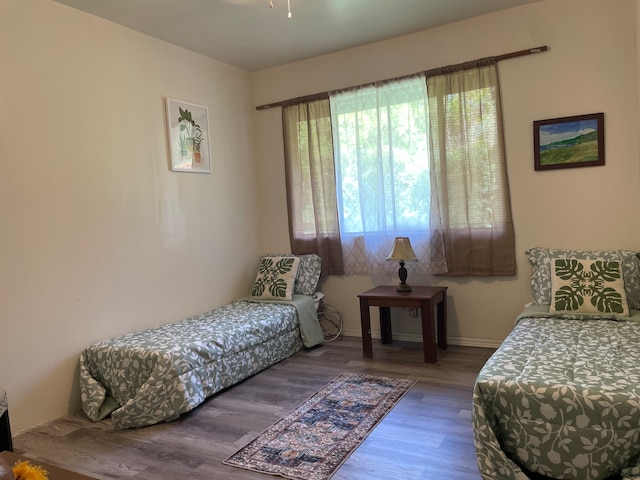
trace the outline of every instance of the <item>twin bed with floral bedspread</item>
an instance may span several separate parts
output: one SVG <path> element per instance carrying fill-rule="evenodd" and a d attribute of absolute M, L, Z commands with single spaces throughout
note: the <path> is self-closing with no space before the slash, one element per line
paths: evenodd
<path fill-rule="evenodd" d="M 533 248 L 527 252 L 532 268 L 531 287 L 535 303 L 527 307 L 517 318 L 515 327 L 478 375 L 473 394 L 473 423 L 477 457 L 481 475 L 486 480 L 524 480 L 531 478 L 588 480 L 619 479 L 640 479 L 640 310 L 640 260 L 636 252 L 620 250 L 592 252 Z"/>
<path fill-rule="evenodd" d="M 324 337 L 319 324 L 313 297 L 320 274 L 320 258 L 316 255 L 290 256 L 271 255 L 262 257 L 252 295 L 202 314 L 177 322 L 107 340 L 90 346 L 82 352 L 80 360 L 80 385 L 83 410 L 90 419 L 98 421 L 110 415 L 114 428 L 119 429 L 144 426 L 171 420 L 201 404 L 206 398 L 286 358 L 305 347 L 312 347 L 322 342 Z"/>

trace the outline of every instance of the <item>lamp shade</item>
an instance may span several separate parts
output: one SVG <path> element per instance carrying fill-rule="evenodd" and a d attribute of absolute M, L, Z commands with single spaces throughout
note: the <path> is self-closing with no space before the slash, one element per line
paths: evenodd
<path fill-rule="evenodd" d="M 401 260 L 408 261 L 417 260 L 415 253 L 411 245 L 409 237 L 395 237 L 393 248 L 386 260 Z"/>

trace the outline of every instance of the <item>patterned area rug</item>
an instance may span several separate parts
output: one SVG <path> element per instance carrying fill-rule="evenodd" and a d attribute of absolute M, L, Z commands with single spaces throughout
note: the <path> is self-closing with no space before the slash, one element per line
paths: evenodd
<path fill-rule="evenodd" d="M 415 380 L 345 373 L 339 376 L 290 413 L 270 427 L 247 445 L 226 459 L 224 464 L 296 480 L 325 480 L 329 478 L 414 384 Z"/>

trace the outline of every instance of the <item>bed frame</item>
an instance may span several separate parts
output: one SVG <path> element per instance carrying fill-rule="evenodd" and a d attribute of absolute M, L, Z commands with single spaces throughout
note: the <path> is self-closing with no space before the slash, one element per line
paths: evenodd
<path fill-rule="evenodd" d="M 245 297 L 202 314 L 177 322 L 103 341 L 90 346 L 83 351 L 80 358 L 80 384 L 82 409 L 91 420 L 98 421 L 110 415 L 114 428 L 119 429 L 144 426 L 174 419 L 198 406 L 208 397 L 292 355 L 304 347 L 310 348 L 322 343 L 324 337 L 318 318 L 313 295 L 320 276 L 321 261 L 319 256 L 310 254 L 301 256 L 287 255 L 270 255 L 262 257 L 251 297 Z"/>
<path fill-rule="evenodd" d="M 307 305 L 307 311 L 315 313 L 313 298 L 300 295 L 291 303 L 260 303 L 249 300 L 240 300 L 188 319 L 97 343 L 85 349 L 80 357 L 80 384 L 83 410 L 90 419 L 98 421 L 110 415 L 114 428 L 119 429 L 144 426 L 171 420 L 201 404 L 208 397 L 290 356 L 305 346 L 311 347 L 322 342 L 323 336 L 316 316 L 307 321 L 306 327 L 301 319 L 304 309 L 298 305 Z"/>
<path fill-rule="evenodd" d="M 535 248 L 527 252 L 533 268 L 531 287 L 535 301 L 517 317 L 515 327 L 478 374 L 473 393 L 473 427 L 478 464 L 483 480 L 565 479 L 595 480 L 639 478 L 640 472 L 640 328 L 639 281 L 640 262 L 636 252 L 622 251 L 586 252 Z M 615 299 L 624 298 L 629 308 L 617 314 L 617 302 L 611 303 L 616 307 L 600 313 L 583 313 L 580 306 L 573 310 L 557 310 L 556 306 L 563 304 L 563 289 L 554 276 L 564 275 L 565 259 L 586 261 L 573 263 L 576 272 L 595 261 L 616 264 L 624 281 Z M 595 284 L 594 290 L 611 288 L 607 295 L 615 293 L 608 283 Z M 612 283 L 621 279 L 611 275 Z M 600 294 L 591 292 L 591 299 Z"/>

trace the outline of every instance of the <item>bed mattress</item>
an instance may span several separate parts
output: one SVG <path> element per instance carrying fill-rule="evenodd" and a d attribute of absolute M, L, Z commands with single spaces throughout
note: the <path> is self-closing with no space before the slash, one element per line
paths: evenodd
<path fill-rule="evenodd" d="M 80 385 L 83 410 L 90 419 L 98 421 L 110 415 L 115 429 L 143 426 L 170 420 L 194 408 L 211 395 L 240 381 L 288 357 L 305 346 L 311 346 L 322 341 L 321 329 L 308 319 L 301 330 L 300 304 L 308 305 L 306 310 L 315 312 L 312 297 L 300 296 L 296 303 L 276 302 L 270 303 L 239 300 L 211 311 L 181 321 L 103 341 L 90 346 L 82 352 L 80 360 Z"/>
<path fill-rule="evenodd" d="M 635 310 L 627 320 L 602 318 L 591 315 L 573 315 L 549 314 L 548 305 L 536 305 L 525 310 L 519 317 L 513 330 L 478 375 L 473 393 L 473 424 L 478 463 L 482 477 L 487 480 L 519 480 L 528 478 L 526 471 L 556 479 L 602 480 L 616 473 L 627 479 L 640 478 L 640 394 L 640 316 Z"/>

